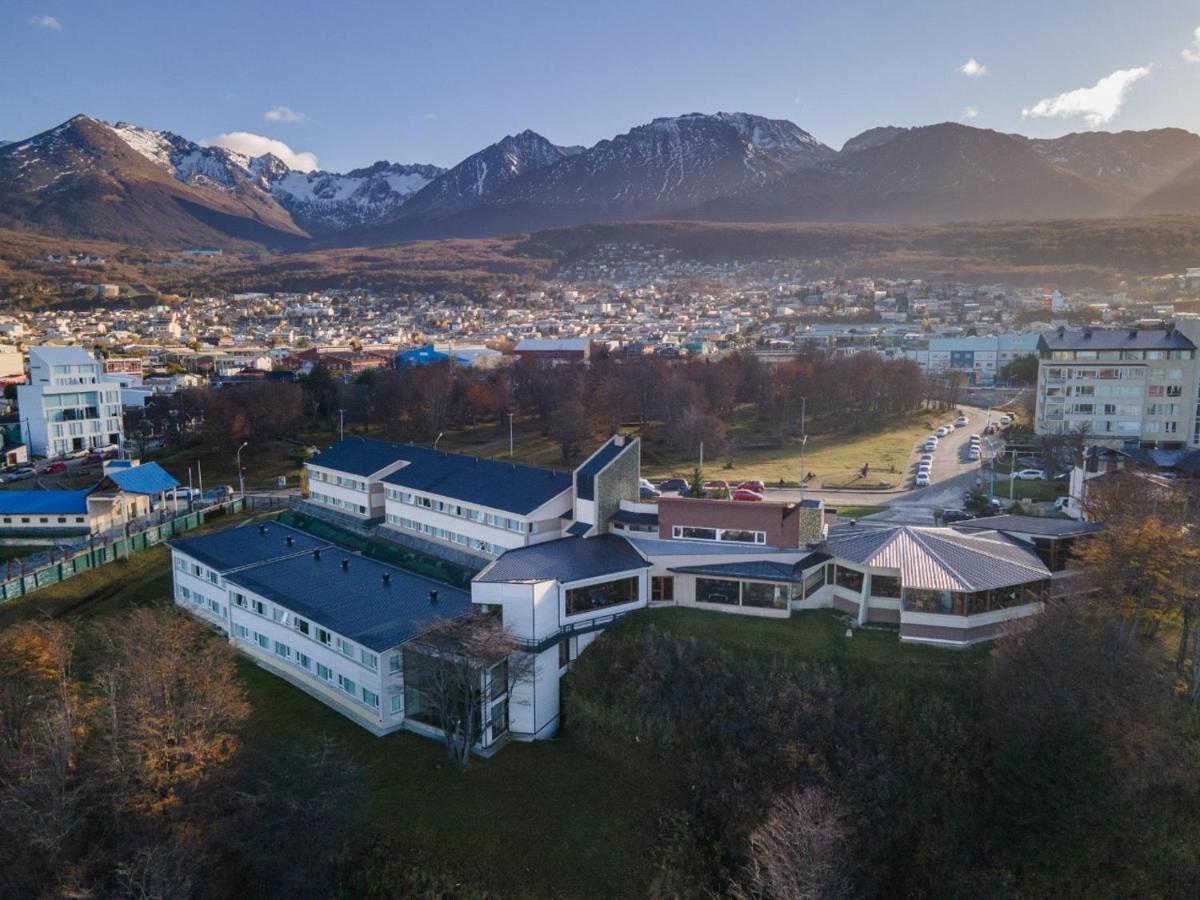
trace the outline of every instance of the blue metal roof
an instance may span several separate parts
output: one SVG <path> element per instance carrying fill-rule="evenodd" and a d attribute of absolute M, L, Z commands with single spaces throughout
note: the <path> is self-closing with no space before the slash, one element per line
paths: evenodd
<path fill-rule="evenodd" d="M 571 488 L 571 475 L 546 469 L 402 445 L 404 458 L 411 463 L 384 477 L 383 481 L 387 484 L 525 516 Z"/>
<path fill-rule="evenodd" d="M 572 536 L 582 537 L 593 527 L 591 524 L 584 522 L 575 522 L 567 528 L 567 533 Z"/>
<path fill-rule="evenodd" d="M 438 620 L 458 618 L 470 611 L 470 594 L 450 586 L 332 546 L 316 556 L 310 552 L 247 568 L 227 577 L 227 582 L 245 588 L 372 650 L 380 653 L 421 633 Z M 430 602 L 430 591 L 437 591 L 437 603 Z"/>
<path fill-rule="evenodd" d="M 336 470 L 363 477 L 367 477 L 396 462 L 406 458 L 404 451 L 407 445 L 366 438 L 353 437 L 343 440 L 308 460 L 309 464 Z"/>
<path fill-rule="evenodd" d="M 156 463 L 151 462 L 127 468 L 119 467 L 111 469 L 105 474 L 108 479 L 128 493 L 153 495 L 166 491 L 178 486 L 179 482 Z"/>
<path fill-rule="evenodd" d="M 78 490 L 22 490 L 0 491 L 0 515 L 87 515 L 87 498 L 93 489 L 86 488 Z"/>
<path fill-rule="evenodd" d="M 401 352 L 396 357 L 396 365 L 401 368 L 408 366 L 445 362 L 449 360 L 449 354 L 437 350 L 431 343 L 426 345 Z"/>
<path fill-rule="evenodd" d="M 636 512 L 624 510 L 619 510 L 610 517 L 610 521 L 621 524 L 630 525 L 642 525 L 657 526 L 659 522 L 657 513 Z"/>
<path fill-rule="evenodd" d="M 667 539 L 649 535 L 634 535 L 629 536 L 628 540 L 639 551 L 647 557 L 699 556 L 742 555 L 753 554 L 757 556 L 777 554 L 796 553 L 796 549 L 766 547 L 758 545 L 708 541 Z"/>
<path fill-rule="evenodd" d="M 474 580 L 487 583 L 501 582 L 556 581 L 564 583 L 644 569 L 650 566 L 625 538 L 614 535 L 600 535 L 590 538 L 569 537 L 509 550 L 481 572 Z"/>
<path fill-rule="evenodd" d="M 612 437 L 609 440 L 581 465 L 578 470 L 579 476 L 593 476 L 597 474 L 630 445 L 628 441 L 618 446 Z"/>
<path fill-rule="evenodd" d="M 723 578 L 733 578 L 764 581 L 793 582 L 801 580 L 805 571 L 832 558 L 829 554 L 818 552 L 809 554 L 795 564 L 766 561 L 753 561 L 677 567 L 669 570 L 676 573 L 692 574 Z"/>
<path fill-rule="evenodd" d="M 200 536 L 167 541 L 168 545 L 193 558 L 212 569 L 225 572 L 289 555 L 308 552 L 316 548 L 332 547 L 329 542 L 319 539 L 301 530 L 272 521 L 259 524 L 224 529 Z M 291 544 L 286 543 L 289 536 L 293 539 Z"/>
<path fill-rule="evenodd" d="M 1085 328 L 1041 333 L 1038 350 L 1138 349 L 1193 349 L 1196 345 L 1180 332 L 1174 329 L 1102 328 Z"/>

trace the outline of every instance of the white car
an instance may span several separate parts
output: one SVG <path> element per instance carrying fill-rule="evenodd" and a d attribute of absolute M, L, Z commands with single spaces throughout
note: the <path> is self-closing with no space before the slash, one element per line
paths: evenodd
<path fill-rule="evenodd" d="M 939 438 L 946 436 L 949 432 L 945 425 L 937 429 L 936 434 Z"/>
<path fill-rule="evenodd" d="M 965 427 L 968 423 L 968 418 L 965 416 L 959 416 L 955 421 L 955 427 Z"/>
<path fill-rule="evenodd" d="M 924 447 L 925 450 L 931 452 L 937 449 L 937 444 L 935 440 L 931 439 L 932 440 L 927 441 Z"/>
<path fill-rule="evenodd" d="M 919 460 L 921 463 L 932 462 L 934 458 L 933 453 L 924 453 L 920 456 Z"/>
<path fill-rule="evenodd" d="M 978 461 L 981 457 L 981 453 L 978 447 L 972 446 L 968 452 L 968 459 L 971 461 Z"/>
<path fill-rule="evenodd" d="M 1011 476 L 1017 480 L 1046 480 L 1046 473 L 1040 469 L 1029 468 L 1018 471 Z"/>
<path fill-rule="evenodd" d="M 918 487 L 922 487 L 929 486 L 930 482 L 930 474 L 927 472 L 920 472 L 915 476 L 914 485 Z"/>
<path fill-rule="evenodd" d="M 972 434 L 969 438 L 970 444 L 981 444 L 981 436 L 977 434 Z"/>

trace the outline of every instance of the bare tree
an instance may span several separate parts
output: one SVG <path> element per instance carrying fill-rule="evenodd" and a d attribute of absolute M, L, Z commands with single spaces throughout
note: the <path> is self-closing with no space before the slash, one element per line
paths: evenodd
<path fill-rule="evenodd" d="M 459 619 L 437 621 L 405 647 L 405 689 L 419 691 L 425 699 L 433 720 L 441 730 L 448 758 L 464 771 L 467 767 L 473 751 L 491 722 L 492 702 L 511 695 L 516 685 L 533 677 L 536 657 L 523 652 L 519 642 L 497 617 L 474 612 Z M 503 714 L 507 720 L 507 701 Z"/>
<path fill-rule="evenodd" d="M 796 898 L 820 898 L 841 894 L 845 888 L 841 866 L 845 853 L 847 834 L 839 804 L 819 787 L 814 786 L 802 790 L 790 790 L 776 798 L 765 820 L 750 836 L 750 864 L 747 878 L 750 896 L 792 900 Z"/>

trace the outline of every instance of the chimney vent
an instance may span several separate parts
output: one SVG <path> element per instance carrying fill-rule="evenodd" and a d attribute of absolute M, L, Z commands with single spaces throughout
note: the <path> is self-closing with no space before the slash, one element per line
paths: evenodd
<path fill-rule="evenodd" d="M 1131 339 L 1136 338 L 1138 334 L 1138 330 L 1135 328 L 1129 330 L 1129 336 Z"/>
<path fill-rule="evenodd" d="M 1088 339 L 1092 338 L 1093 333 L 1091 328 L 1085 328 L 1083 333 L 1084 339 Z"/>
<path fill-rule="evenodd" d="M 267 531 L 267 526 L 264 524 L 259 524 L 258 528 L 260 535 L 265 535 Z"/>
<path fill-rule="evenodd" d="M 313 556 L 314 560 L 320 560 L 320 554 L 321 553 L 320 548 L 315 548 L 313 551 Z"/>
<path fill-rule="evenodd" d="M 288 547 L 292 546 L 294 542 L 293 536 L 288 534 L 285 538 L 285 542 Z"/>
<path fill-rule="evenodd" d="M 343 571 L 348 571 L 349 566 L 349 562 L 348 558 L 343 558 L 341 561 L 341 567 Z"/>
<path fill-rule="evenodd" d="M 382 575 L 382 581 L 385 586 L 390 584 L 390 573 L 384 572 Z"/>
<path fill-rule="evenodd" d="M 429 591 L 429 603 L 432 605 L 436 605 L 438 602 L 438 591 L 435 589 Z"/>

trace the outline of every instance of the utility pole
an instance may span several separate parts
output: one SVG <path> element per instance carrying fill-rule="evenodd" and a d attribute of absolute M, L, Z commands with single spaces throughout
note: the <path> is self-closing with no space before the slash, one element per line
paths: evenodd
<path fill-rule="evenodd" d="M 240 454 L 243 449 L 248 446 L 248 442 L 243 442 L 236 452 L 236 457 L 239 482 L 239 494 L 244 501 L 245 496 L 244 483 L 244 473 L 240 461 Z"/>
<path fill-rule="evenodd" d="M 800 467 L 799 479 L 800 489 L 800 499 L 803 501 L 806 484 L 806 471 L 804 467 L 804 458 L 806 447 L 806 409 L 807 397 L 802 395 L 801 400 L 802 404 L 800 422 L 802 446 L 801 444 Z"/>
<path fill-rule="evenodd" d="M 509 451 L 510 459 L 514 458 L 514 440 L 513 425 L 514 413 L 507 412 L 509 428 Z"/>
<path fill-rule="evenodd" d="M 344 409 L 339 408 L 339 440 L 344 440 Z"/>
<path fill-rule="evenodd" d="M 200 460 L 197 458 L 197 471 L 198 487 L 202 500 L 204 494 L 202 470 Z"/>
<path fill-rule="evenodd" d="M 704 460 L 704 443 L 700 441 L 699 450 L 699 467 L 702 473 L 703 472 Z"/>
<path fill-rule="evenodd" d="M 1010 507 L 1014 499 L 1015 476 L 1016 472 L 1016 456 L 1017 452 L 1015 449 L 1011 451 L 1009 486 L 1010 487 L 1009 495 Z"/>

